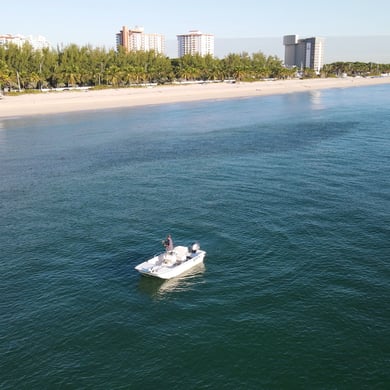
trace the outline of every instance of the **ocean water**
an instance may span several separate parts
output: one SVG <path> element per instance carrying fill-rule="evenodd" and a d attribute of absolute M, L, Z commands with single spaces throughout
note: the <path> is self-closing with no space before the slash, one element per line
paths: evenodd
<path fill-rule="evenodd" d="M 4 120 L 0 122 L 0 389 L 389 389 L 390 378 L 390 85 L 233 100 L 223 100 Z M 170 232 L 176 244 L 188 245 L 196 239 L 207 252 L 204 265 L 181 278 L 165 282 L 140 276 L 133 267 L 162 250 L 161 241 Z"/>

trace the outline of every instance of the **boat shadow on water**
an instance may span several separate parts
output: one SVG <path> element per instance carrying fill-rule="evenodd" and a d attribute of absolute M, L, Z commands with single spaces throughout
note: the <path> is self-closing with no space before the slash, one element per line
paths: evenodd
<path fill-rule="evenodd" d="M 205 265 L 203 262 L 177 277 L 171 279 L 165 280 L 147 276 L 140 276 L 138 287 L 138 290 L 142 293 L 148 295 L 154 299 L 164 299 L 173 293 L 187 291 L 194 287 L 197 284 L 202 282 L 202 277 L 206 269 Z"/>

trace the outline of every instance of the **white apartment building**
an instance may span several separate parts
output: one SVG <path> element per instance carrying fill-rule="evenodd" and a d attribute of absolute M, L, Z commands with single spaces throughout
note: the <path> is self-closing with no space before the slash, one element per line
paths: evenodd
<path fill-rule="evenodd" d="M 177 35 L 178 47 L 178 57 L 182 57 L 187 54 L 193 55 L 198 54 L 202 56 L 205 56 L 209 54 L 213 56 L 214 54 L 214 35 L 208 34 L 204 34 L 197 30 L 192 30 L 187 34 L 183 34 Z"/>
<path fill-rule="evenodd" d="M 159 34 L 148 34 L 144 33 L 144 28 L 136 26 L 134 29 L 129 29 L 124 25 L 122 29 L 116 36 L 116 40 L 117 48 L 121 46 L 125 48 L 126 51 L 149 51 L 153 50 L 158 53 L 165 53 L 165 40 L 163 35 Z"/>
<path fill-rule="evenodd" d="M 290 67 L 296 66 L 298 69 L 309 68 L 314 69 L 318 74 L 323 66 L 324 48 L 324 38 L 313 37 L 299 40 L 297 35 L 288 35 L 283 37 L 283 43 L 285 47 L 285 56 L 284 60 L 285 66 Z"/>
<path fill-rule="evenodd" d="M 30 36 L 27 37 L 19 34 L 15 35 L 8 34 L 0 35 L 0 46 L 6 46 L 9 44 L 14 44 L 18 46 L 18 47 L 22 47 L 25 43 L 29 43 L 33 48 L 35 50 L 41 50 L 45 48 L 50 48 L 50 43 L 44 37 L 40 36 L 36 37 Z"/>

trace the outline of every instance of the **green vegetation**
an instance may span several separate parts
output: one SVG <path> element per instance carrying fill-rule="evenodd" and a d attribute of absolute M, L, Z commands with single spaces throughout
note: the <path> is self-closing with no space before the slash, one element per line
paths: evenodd
<path fill-rule="evenodd" d="M 354 77 L 358 76 L 365 77 L 371 77 L 378 76 L 382 74 L 390 74 L 390 64 L 378 64 L 370 62 L 369 63 L 357 62 L 336 62 L 331 64 L 327 64 L 323 66 L 322 71 L 324 77 L 332 77 L 349 76 Z"/>
<path fill-rule="evenodd" d="M 250 81 L 268 78 L 286 78 L 294 76 L 295 71 L 284 68 L 281 60 L 273 56 L 266 56 L 260 52 L 251 55 L 247 53 L 235 54 L 229 54 L 226 58 L 218 59 L 211 56 L 202 57 L 198 55 L 192 56 L 188 55 L 178 59 L 172 59 L 152 51 L 148 52 L 130 52 L 110 50 L 88 46 L 80 47 L 74 44 L 55 50 L 34 51 L 28 43 L 20 48 L 12 44 L 7 47 L 0 47 L 0 87 L 15 90 L 70 87 L 74 86 L 111 87 L 121 87 L 139 85 L 150 83 L 164 84 L 176 81 L 202 81 L 223 80 Z"/>
<path fill-rule="evenodd" d="M 80 47 L 74 44 L 56 50 L 46 49 L 39 51 L 34 51 L 30 44 L 26 44 L 20 48 L 12 44 L 6 47 L 0 45 L 0 89 L 15 90 L 35 90 L 39 89 L 84 86 L 99 88 L 134 86 L 152 83 L 163 84 L 178 81 L 210 81 L 217 80 L 252 81 L 272 78 L 279 79 L 285 79 L 295 77 L 297 69 L 288 69 L 283 66 L 282 61 L 275 56 L 267 56 L 260 52 L 250 55 L 244 52 L 239 54 L 230 54 L 222 59 L 215 58 L 211 56 L 202 57 L 198 55 L 172 59 L 152 51 L 148 52 L 126 52 L 122 50 L 109 50 L 87 46 Z M 322 76 L 326 77 L 346 75 L 359 76 L 376 75 L 390 72 L 390 66 L 370 63 L 348 63 L 339 62 L 323 66 Z M 307 78 L 318 77 L 312 69 L 304 69 L 301 76 Z"/>

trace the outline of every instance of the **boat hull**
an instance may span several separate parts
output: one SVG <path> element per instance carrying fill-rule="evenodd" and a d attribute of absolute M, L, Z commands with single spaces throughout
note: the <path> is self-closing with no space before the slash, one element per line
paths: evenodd
<path fill-rule="evenodd" d="M 190 252 L 186 247 L 177 247 L 171 252 L 163 253 L 136 266 L 135 269 L 143 275 L 163 279 L 170 279 L 179 276 L 199 264 L 203 262 L 206 252 L 200 249 L 194 252 Z"/>

